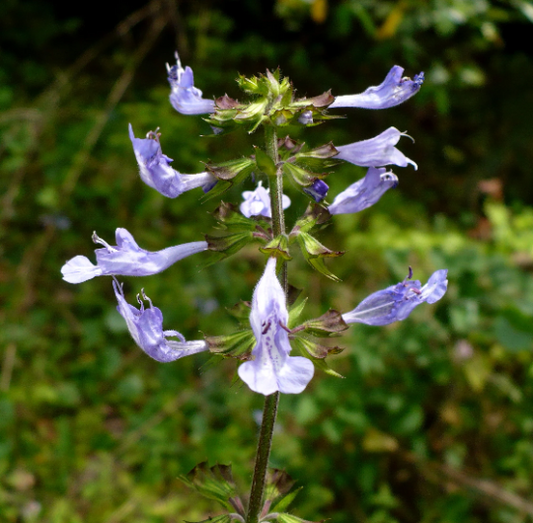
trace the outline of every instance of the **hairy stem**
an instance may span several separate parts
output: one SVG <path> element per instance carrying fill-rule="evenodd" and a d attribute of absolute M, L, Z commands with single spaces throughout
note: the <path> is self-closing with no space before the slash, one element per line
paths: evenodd
<path fill-rule="evenodd" d="M 285 233 L 285 219 L 283 207 L 283 174 L 281 167 L 277 167 L 276 172 L 275 176 L 269 177 L 270 199 L 271 203 L 273 226 L 273 235 L 277 236 Z M 279 163 L 279 158 L 277 142 L 277 135 L 275 127 L 266 126 L 265 130 L 266 152 L 272 159 L 277 166 Z M 281 282 L 286 294 L 288 290 L 287 263 L 285 260 L 282 265 L 281 276 Z"/>
<path fill-rule="evenodd" d="M 262 507 L 266 476 L 272 442 L 272 438 L 279 400 L 280 392 L 275 393 L 265 397 L 265 401 L 261 426 L 255 464 L 247 516 L 246 523 L 258 523 L 259 519 L 259 515 Z"/>
<path fill-rule="evenodd" d="M 281 393 L 277 392 L 265 397 L 265 401 L 260 431 L 253 477 L 246 523 L 258 523 L 263 503 L 266 476 L 272 443 L 272 439 L 279 401 Z M 285 223 L 282 203 L 283 187 L 283 176 L 280 168 L 278 168 L 275 176 L 269 176 L 270 198 L 272 211 L 273 229 L 274 237 L 285 233 Z M 277 144 L 277 135 L 274 127 L 266 126 L 265 131 L 266 151 L 277 166 L 279 159 Z M 282 285 L 286 294 L 288 290 L 287 263 L 283 261 L 282 270 Z"/>

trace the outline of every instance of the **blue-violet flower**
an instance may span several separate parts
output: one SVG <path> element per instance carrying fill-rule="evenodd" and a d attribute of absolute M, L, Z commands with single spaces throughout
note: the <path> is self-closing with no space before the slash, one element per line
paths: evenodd
<path fill-rule="evenodd" d="M 398 177 L 393 173 L 383 168 L 378 168 L 370 167 L 364 177 L 351 185 L 341 193 L 336 196 L 332 204 L 327 208 L 331 215 L 340 214 L 355 213 L 367 208 L 376 203 L 387 190 L 391 188 L 395 188 L 398 184 Z"/>
<path fill-rule="evenodd" d="M 202 91 L 194 86 L 194 78 L 192 69 L 187 65 L 184 70 L 181 64 L 177 51 L 175 54 L 177 64 L 171 67 L 167 63 L 168 78 L 171 88 L 170 101 L 173 107 L 180 113 L 186 115 L 195 115 L 215 112 L 215 101 L 202 98 Z"/>
<path fill-rule="evenodd" d="M 334 157 L 360 166 L 373 167 L 380 167 L 392 164 L 403 167 L 412 164 L 416 170 L 418 165 L 407 157 L 395 147 L 401 136 L 409 136 L 394 127 L 390 127 L 376 137 L 369 139 L 342 146 L 334 146 L 340 152 Z"/>
<path fill-rule="evenodd" d="M 269 395 L 277 391 L 284 393 L 299 393 L 303 391 L 314 375 L 314 367 L 311 361 L 301 356 L 292 357 L 288 356 L 291 350 L 287 329 L 288 315 L 285 294 L 276 276 L 276 258 L 269 258 L 265 270 L 254 291 L 250 319 L 251 326 L 256 339 L 256 343 L 252 351 L 253 360 L 241 364 L 238 370 L 240 378 L 254 391 L 265 395 Z"/>
<path fill-rule="evenodd" d="M 216 183 L 217 179 L 207 172 L 195 174 L 182 174 L 172 168 L 169 164 L 174 160 L 163 154 L 159 140 L 159 134 L 155 132 L 149 132 L 145 139 L 135 137 L 131 124 L 129 126 L 129 134 L 140 171 L 141 180 L 149 186 L 155 189 L 163 195 L 170 198 L 174 198 L 189 190 L 202 187 L 205 193 L 212 188 Z"/>
<path fill-rule="evenodd" d="M 422 288 L 419 280 L 412 281 L 412 272 L 410 268 L 409 274 L 404 281 L 377 292 L 364 299 L 355 309 L 341 316 L 346 323 L 364 323 L 368 325 L 381 326 L 406 319 L 414 308 L 424 302 L 432 304 L 441 299 L 447 289 L 447 269 L 438 270 L 433 273 L 426 284 Z"/>
<path fill-rule="evenodd" d="M 127 323 L 128 329 L 135 342 L 147 355 L 156 360 L 163 363 L 174 361 L 180 358 L 208 350 L 206 342 L 202 340 L 194 341 L 187 341 L 179 332 L 172 330 L 162 330 L 163 318 L 161 310 L 153 305 L 150 299 L 142 292 L 142 299 L 149 301 L 149 308 L 145 308 L 142 300 L 138 294 L 137 299 L 140 305 L 140 310 L 127 303 L 124 297 L 122 286 L 114 279 L 113 285 L 118 304 L 117 309 Z M 178 338 L 179 341 L 166 339 L 172 337 Z"/>
<path fill-rule="evenodd" d="M 408 77 L 403 77 L 403 68 L 399 66 L 395 65 L 391 69 L 382 83 L 378 86 L 372 86 L 366 89 L 363 93 L 352 95 L 347 95 L 337 96 L 329 108 L 342 108 L 353 107 L 371 109 L 383 109 L 399 105 L 411 97 L 419 91 L 424 79 L 424 72 L 415 75 L 413 81 Z"/>
<path fill-rule="evenodd" d="M 252 216 L 257 216 L 261 215 L 270 218 L 272 217 L 269 189 L 264 188 L 261 181 L 259 181 L 257 187 L 254 191 L 244 191 L 242 195 L 244 199 L 240 206 L 240 210 L 243 215 L 249 218 Z M 283 209 L 285 209 L 289 207 L 291 203 L 290 198 L 283 193 L 282 201 Z"/>
<path fill-rule="evenodd" d="M 327 194 L 329 187 L 324 181 L 320 179 L 316 179 L 310 186 L 302 188 L 303 192 L 310 196 L 317 202 L 319 202 L 323 200 Z"/>
<path fill-rule="evenodd" d="M 126 229 L 116 228 L 116 240 L 117 246 L 111 246 L 94 233 L 92 237 L 93 242 L 102 244 L 105 248 L 95 249 L 97 265 L 93 265 L 87 257 L 80 255 L 76 256 L 65 263 L 61 270 L 64 280 L 70 283 L 80 283 L 101 275 L 146 276 L 161 272 L 176 262 L 190 255 L 207 250 L 208 245 L 206 241 L 193 242 L 175 246 L 154 252 L 147 251 L 139 247 L 132 236 Z"/>

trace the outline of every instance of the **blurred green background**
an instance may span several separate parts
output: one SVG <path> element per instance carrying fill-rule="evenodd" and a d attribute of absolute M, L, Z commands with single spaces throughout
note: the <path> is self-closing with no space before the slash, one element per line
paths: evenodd
<path fill-rule="evenodd" d="M 399 146 L 420 168 L 396 169 L 401 185 L 361 214 L 335 217 L 319 237 L 329 248 L 348 252 L 328 265 L 343 283 L 331 283 L 297 257 L 290 267 L 290 281 L 311 296 L 305 314 L 312 318 L 332 307 L 347 312 L 370 293 L 403 279 L 410 264 L 423 283 L 436 268 L 449 268 L 449 290 L 439 304 L 419 307 L 407 320 L 380 329 L 355 324 L 339 342 L 347 349 L 329 362 L 345 379 L 335 379 L 319 371 L 303 395 L 283 396 L 271 461 L 304 485 L 293 512 L 310 520 L 329 518 L 338 523 L 484 522 L 519 523 L 533 520 L 533 122 L 533 5 L 523 0 L 278 0 L 272 3 L 249 0 L 91 2 L 63 4 L 42 0 L 4 0 L 0 5 L 0 522 L 93 523 L 198 521 L 220 512 L 218 507 L 192 493 L 175 478 L 201 461 L 233 463 L 237 483 L 248 491 L 262 399 L 234 381 L 236 362 L 212 360 L 205 353 L 163 366 L 149 359 L 135 346 L 117 312 L 109 277 L 74 286 L 62 281 L 59 268 L 76 253 L 93 257 L 92 230 L 111 243 L 116 227 L 127 227 L 142 247 L 152 250 L 199 239 L 212 230 L 215 201 L 199 204 L 197 190 L 170 201 L 141 182 L 127 132 L 130 121 L 138 137 L 160 126 L 163 149 L 181 172 L 199 172 L 204 160 L 222 161 L 250 153 L 262 134 L 204 137 L 210 129 L 200 118 L 178 115 L 169 104 L 165 65 L 178 47 L 184 63 L 192 66 L 204 96 L 241 96 L 234 81 L 238 73 L 253 74 L 280 66 L 302 95 L 313 96 L 331 88 L 334 95 L 356 93 L 381 82 L 393 63 L 404 66 L 409 77 L 424 69 L 427 81 L 418 95 L 399 107 L 382 111 L 346 110 L 348 118 L 300 132 L 299 138 L 314 146 L 332 140 L 339 145 L 374 136 L 391 125 L 409 132 L 416 144 L 404 138 Z M 215 266 L 198 272 L 201 254 L 178 263 L 160 275 L 143 279 L 123 278 L 129 303 L 142 287 L 164 313 L 166 329 L 177 329 L 190 339 L 232 331 L 237 326 L 225 308 L 250 298 L 265 261 L 252 247 Z M 328 178 L 331 198 L 364 174 L 365 170 L 346 164 Z M 290 189 L 289 222 L 305 209 L 305 198 Z M 237 202 L 249 183 L 228 193 L 224 200 Z"/>

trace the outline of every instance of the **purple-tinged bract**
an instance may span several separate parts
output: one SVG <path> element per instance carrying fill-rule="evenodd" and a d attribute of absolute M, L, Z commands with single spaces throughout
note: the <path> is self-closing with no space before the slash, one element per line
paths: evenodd
<path fill-rule="evenodd" d="M 311 361 L 301 356 L 292 357 L 288 356 L 291 350 L 287 329 L 288 317 L 285 294 L 276 276 L 276 258 L 270 258 L 263 274 L 254 291 L 250 319 L 251 326 L 256 339 L 256 343 L 252 351 L 253 360 L 243 363 L 239 368 L 238 372 L 241 379 L 255 392 L 265 395 L 269 395 L 277 391 L 284 393 L 299 393 L 303 391 L 314 375 L 314 367 Z"/>
<path fill-rule="evenodd" d="M 217 181 L 211 174 L 204 172 L 192 175 L 190 174 L 182 174 L 171 167 L 170 163 L 174 160 L 163 154 L 159 140 L 159 134 L 154 132 L 149 132 L 145 139 L 135 137 L 131 124 L 129 126 L 129 134 L 140 171 L 141 179 L 149 186 L 155 189 L 164 196 L 171 198 L 175 198 L 185 192 L 200 187 L 204 188 L 204 192 L 212 188 Z"/>
<path fill-rule="evenodd" d="M 202 91 L 194 86 L 194 78 L 192 69 L 187 65 L 184 70 L 181 64 L 177 51 L 175 54 L 177 64 L 171 67 L 167 63 L 168 78 L 171 88 L 170 101 L 173 107 L 180 113 L 186 115 L 195 115 L 213 113 L 215 110 L 215 101 L 202 98 Z"/>
<path fill-rule="evenodd" d="M 402 103 L 418 92 L 424 80 L 424 73 L 422 72 L 417 75 L 411 80 L 411 78 L 402 76 L 404 71 L 402 67 L 396 65 L 391 68 L 384 81 L 380 85 L 367 88 L 363 93 L 352 95 L 347 95 L 337 96 L 329 108 L 344 108 L 353 107 L 369 109 L 383 109 L 393 107 Z"/>
<path fill-rule="evenodd" d="M 376 137 L 369 139 L 342 146 L 334 146 L 340 152 L 334 157 L 360 166 L 373 167 L 380 167 L 393 164 L 401 167 L 405 167 L 409 164 L 413 165 L 416 170 L 418 165 L 403 154 L 400 150 L 395 147 L 401 136 L 408 136 L 394 127 L 390 127 Z"/>
<path fill-rule="evenodd" d="M 398 183 L 398 177 L 393 173 L 383 168 L 378 168 L 370 167 L 365 177 L 351 185 L 337 196 L 327 210 L 333 215 L 340 214 L 355 213 L 367 208 L 377 202 L 388 189 L 396 187 Z"/>
<path fill-rule="evenodd" d="M 79 255 L 66 262 L 61 270 L 64 280 L 70 283 L 81 283 L 97 276 L 108 275 L 137 276 L 147 276 L 161 272 L 176 262 L 190 255 L 207 250 L 207 241 L 192 242 L 167 248 L 156 252 L 150 252 L 139 247 L 132 236 L 126 229 L 116 228 L 116 246 L 112 246 L 93 233 L 93 242 L 101 244 L 105 247 L 95 250 L 97 265 L 93 265 L 87 257 Z"/>
<path fill-rule="evenodd" d="M 432 304 L 441 299 L 447 289 L 447 270 L 443 269 L 434 272 L 426 284 L 422 288 L 419 280 L 411 280 L 411 271 L 404 281 L 377 292 L 364 299 L 355 309 L 341 316 L 346 323 L 364 323 L 368 325 L 381 326 L 406 319 L 414 308 L 424 302 Z"/>
<path fill-rule="evenodd" d="M 142 300 L 138 294 L 137 299 L 140 305 L 139 309 L 127 303 L 124 297 L 122 286 L 115 280 L 113 285 L 118 304 L 117 309 L 126 322 L 130 333 L 138 346 L 149 356 L 159 362 L 164 363 L 174 361 L 180 358 L 208 350 L 206 342 L 202 340 L 194 341 L 187 341 L 179 332 L 172 330 L 163 331 L 163 316 L 161 310 L 153 305 L 150 299 L 142 292 Z M 149 302 L 149 308 L 144 307 L 143 299 Z M 176 337 L 179 341 L 166 339 L 169 337 Z"/>

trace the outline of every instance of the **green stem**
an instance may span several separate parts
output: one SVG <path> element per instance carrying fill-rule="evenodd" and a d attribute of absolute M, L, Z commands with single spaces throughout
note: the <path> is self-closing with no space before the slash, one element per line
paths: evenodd
<path fill-rule="evenodd" d="M 258 523 L 259 519 L 259 515 L 262 507 L 266 476 L 272 443 L 272 439 L 279 401 L 280 393 L 278 392 L 265 397 L 265 401 L 257 451 L 247 516 L 246 523 Z"/>
<path fill-rule="evenodd" d="M 275 176 L 269 177 L 270 199 L 271 203 L 273 227 L 273 233 L 274 237 L 285 234 L 285 219 L 283 205 L 283 174 L 281 167 L 277 167 Z M 266 152 L 272 159 L 277 166 L 279 163 L 279 158 L 277 142 L 277 135 L 275 127 L 266 126 L 265 130 Z M 282 285 L 287 295 L 288 289 L 287 263 L 285 260 L 282 265 L 281 275 Z"/>
<path fill-rule="evenodd" d="M 272 444 L 272 439 L 279 401 L 281 393 L 277 392 L 265 397 L 265 401 L 254 470 L 246 523 L 258 523 L 260 514 L 263 504 L 266 476 Z M 282 203 L 283 187 L 283 174 L 279 167 L 275 175 L 269 178 L 270 195 L 273 225 L 273 235 L 277 236 L 285 233 L 285 223 Z M 276 165 L 280 162 L 277 145 L 277 135 L 274 127 L 266 126 L 265 131 L 266 151 Z M 282 285 L 286 294 L 288 290 L 287 263 L 283 261 L 282 270 Z"/>

